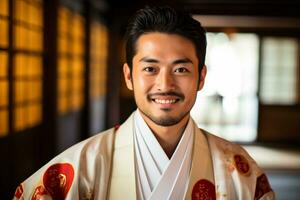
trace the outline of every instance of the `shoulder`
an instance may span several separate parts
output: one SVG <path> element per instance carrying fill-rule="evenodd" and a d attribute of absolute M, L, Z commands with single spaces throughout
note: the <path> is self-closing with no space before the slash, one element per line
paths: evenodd
<path fill-rule="evenodd" d="M 114 128 L 112 128 L 105 131 L 99 133 L 94 136 L 93 136 L 74 145 L 64 151 L 51 160 L 49 163 L 61 162 L 66 161 L 73 163 L 79 162 L 83 157 L 89 157 L 90 159 L 91 155 L 95 155 L 94 156 L 101 154 L 103 155 L 107 153 L 111 150 L 113 144 L 114 134 Z"/>
<path fill-rule="evenodd" d="M 50 163 L 53 162 L 61 160 L 61 161 L 66 160 L 73 159 L 77 160 L 79 156 L 80 157 L 90 153 L 96 153 L 98 154 L 105 153 L 112 144 L 114 137 L 114 129 L 112 128 L 105 131 L 99 133 L 76 144 L 75 144 L 59 154 L 50 161 Z"/>
<path fill-rule="evenodd" d="M 64 152 L 61 154 L 66 154 L 70 153 L 71 154 L 75 152 L 81 151 L 88 152 L 94 152 L 96 151 L 101 153 L 103 151 L 107 149 L 105 148 L 110 148 L 110 144 L 111 146 L 113 142 L 115 129 L 113 128 L 112 128 L 105 131 L 99 133 L 94 136 L 93 136 L 74 145 L 69 148 Z"/>
<path fill-rule="evenodd" d="M 214 163 L 222 163 L 226 165 L 227 166 L 227 170 L 231 171 L 232 170 L 233 171 L 237 170 L 239 174 L 247 176 L 251 171 L 256 173 L 254 174 L 259 174 L 263 173 L 261 169 L 254 160 L 243 147 L 238 144 L 231 142 L 210 133 L 206 131 L 202 131 L 205 135 L 207 139 L 210 149 L 212 157 L 214 161 Z"/>
<path fill-rule="evenodd" d="M 236 186 L 241 186 L 234 189 L 239 196 L 239 199 L 249 199 L 250 197 L 256 199 L 274 199 L 274 194 L 268 181 L 267 177 L 261 168 L 257 164 L 255 161 L 242 146 L 239 145 L 214 135 L 206 131 L 201 130 L 206 137 L 209 145 L 214 166 L 216 179 L 226 179 L 225 183 L 229 185 Z"/>
<path fill-rule="evenodd" d="M 208 142 L 211 147 L 212 148 L 221 152 L 221 153 L 228 154 L 232 155 L 241 154 L 246 157 L 252 160 L 253 160 L 246 150 L 241 146 L 240 145 L 217 136 L 204 130 L 201 131 L 206 135 Z"/>
<path fill-rule="evenodd" d="M 95 180 L 89 178 L 97 175 L 97 173 L 101 173 L 109 174 L 110 162 L 112 152 L 114 136 L 114 127 L 78 143 L 69 148 L 55 157 L 23 182 L 18 188 L 16 192 L 15 197 L 21 196 L 26 199 L 32 198 L 36 195 L 49 195 L 53 197 L 57 194 L 57 192 L 52 194 L 50 191 L 59 190 L 70 190 L 68 195 L 77 196 L 78 188 L 86 188 L 83 190 L 89 191 Z M 62 180 L 64 183 L 64 188 L 52 188 L 52 186 L 61 182 Z M 87 180 L 85 181 L 79 181 L 81 180 Z"/>

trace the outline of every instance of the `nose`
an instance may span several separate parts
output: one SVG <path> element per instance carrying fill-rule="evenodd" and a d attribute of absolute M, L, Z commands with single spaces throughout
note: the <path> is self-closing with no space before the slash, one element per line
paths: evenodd
<path fill-rule="evenodd" d="M 174 78 L 172 74 L 166 70 L 161 70 L 158 75 L 156 80 L 157 88 L 158 90 L 163 92 L 170 91 L 175 89 L 175 82 Z"/>

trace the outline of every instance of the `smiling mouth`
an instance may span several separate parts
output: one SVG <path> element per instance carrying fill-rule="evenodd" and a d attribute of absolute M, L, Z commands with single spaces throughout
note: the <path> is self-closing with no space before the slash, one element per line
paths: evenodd
<path fill-rule="evenodd" d="M 167 92 L 163 93 L 158 93 L 148 94 L 147 96 L 148 100 L 149 100 L 157 104 L 164 105 L 170 105 L 178 103 L 179 101 L 183 101 L 184 99 L 184 95 L 182 93 L 174 92 Z"/>
<path fill-rule="evenodd" d="M 174 104 L 178 102 L 180 100 L 178 99 L 155 99 L 157 98 L 151 100 L 155 102 L 155 103 L 162 104 Z"/>

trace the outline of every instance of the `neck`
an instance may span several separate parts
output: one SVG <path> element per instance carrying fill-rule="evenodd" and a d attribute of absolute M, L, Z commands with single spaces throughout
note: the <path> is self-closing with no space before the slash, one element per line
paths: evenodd
<path fill-rule="evenodd" d="M 190 115 L 186 115 L 180 122 L 174 125 L 170 126 L 161 126 L 156 124 L 150 119 L 142 113 L 141 114 L 142 116 L 145 121 L 154 134 L 158 141 L 161 146 L 169 158 L 171 158 L 179 142 L 187 124 L 189 119 Z"/>

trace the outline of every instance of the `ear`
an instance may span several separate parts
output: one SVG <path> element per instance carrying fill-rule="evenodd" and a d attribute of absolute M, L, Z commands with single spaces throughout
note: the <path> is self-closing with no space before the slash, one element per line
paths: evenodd
<path fill-rule="evenodd" d="M 198 89 L 199 92 L 203 87 L 205 82 L 205 78 L 207 73 L 207 69 L 206 65 L 203 65 L 200 75 L 200 79 Z"/>
<path fill-rule="evenodd" d="M 133 90 L 133 85 L 132 81 L 131 72 L 130 68 L 127 63 L 124 63 L 123 68 L 123 72 L 126 85 L 129 90 Z"/>

